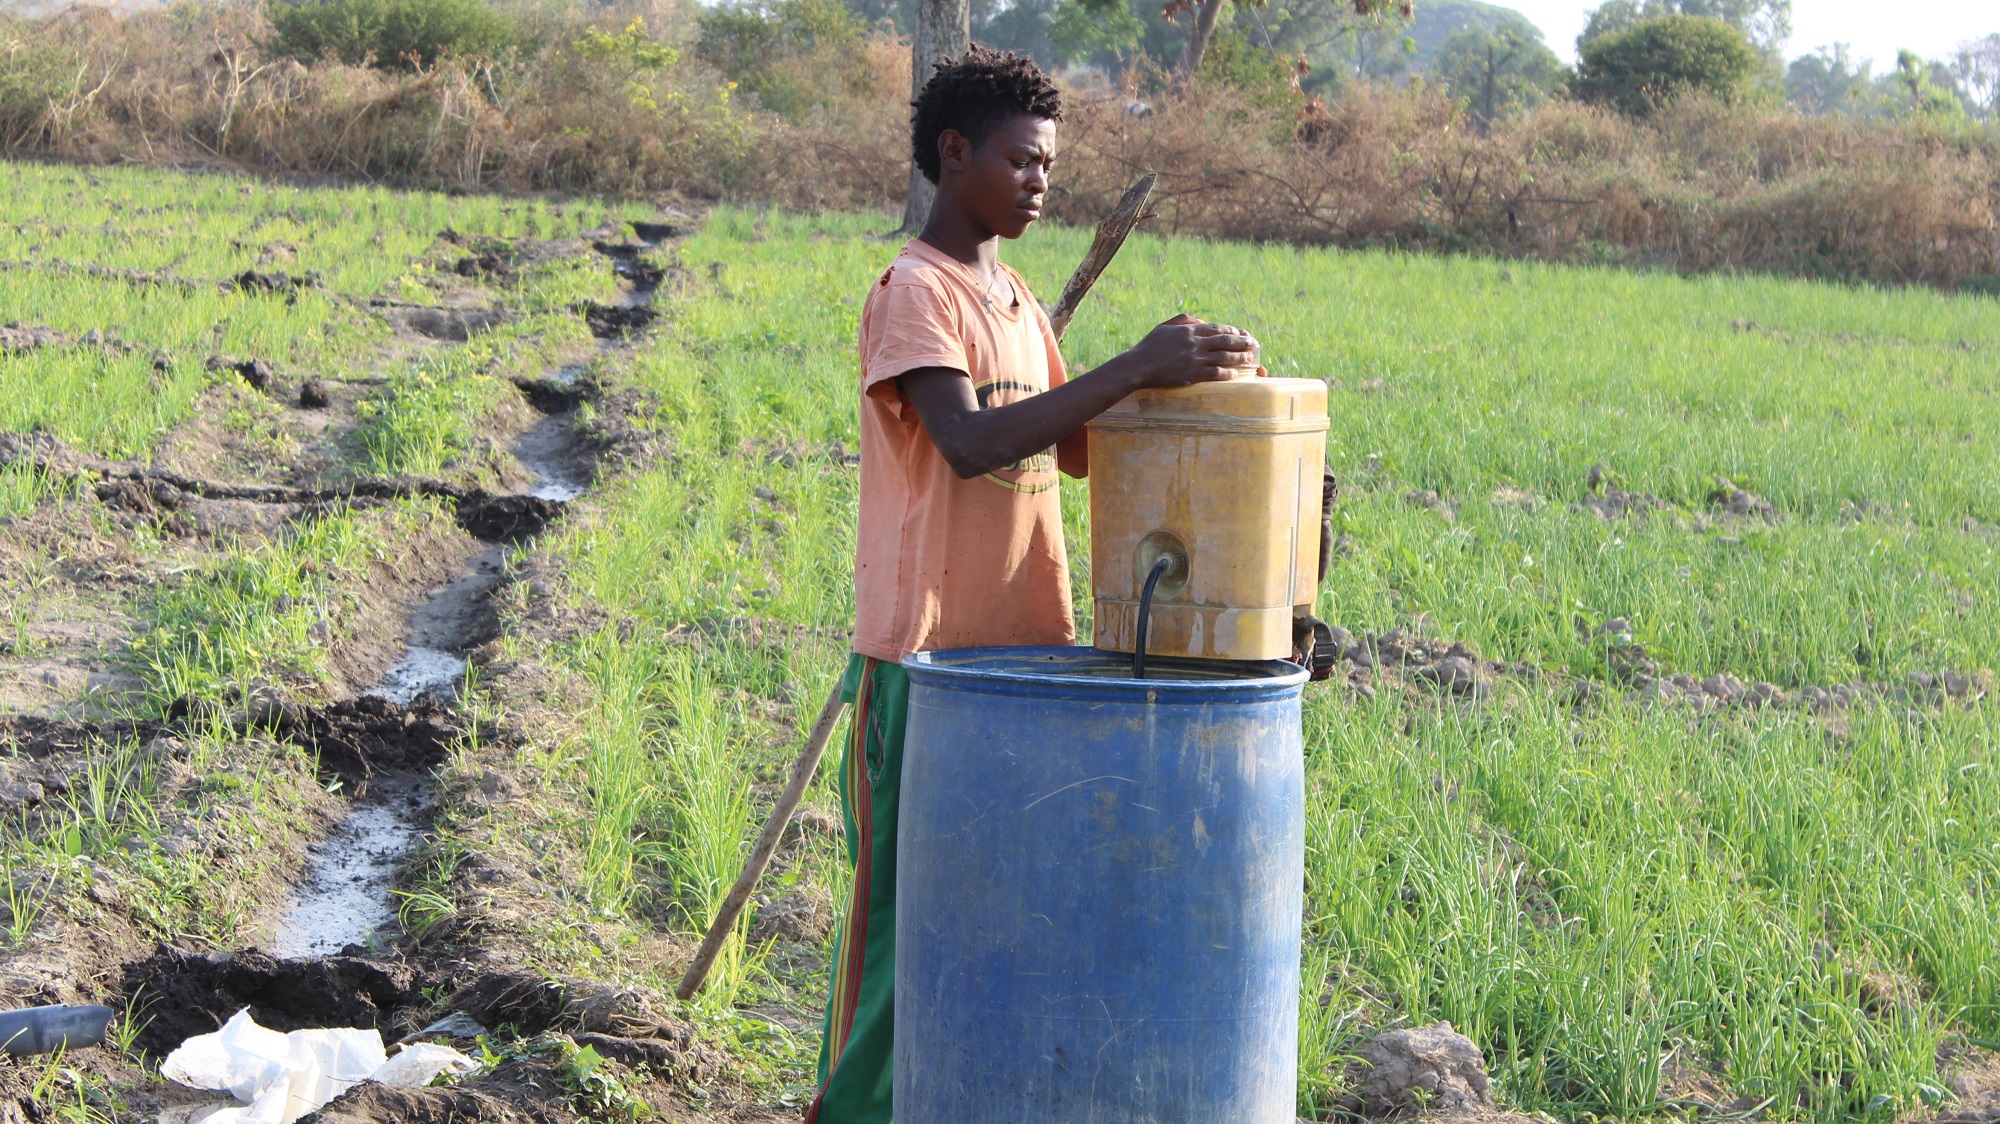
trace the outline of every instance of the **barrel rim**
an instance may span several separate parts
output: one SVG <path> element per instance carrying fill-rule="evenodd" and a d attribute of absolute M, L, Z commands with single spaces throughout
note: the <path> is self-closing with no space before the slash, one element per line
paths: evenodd
<path fill-rule="evenodd" d="M 1100 661 L 1111 655 L 1093 647 L 1077 645 L 967 648 L 914 653 L 899 662 L 914 683 L 994 694 L 1129 699 L 1142 695 L 1157 703 L 1245 702 L 1298 697 L 1309 675 L 1304 668 L 1287 660 L 1229 661 L 1270 670 L 1270 674 L 1244 679 L 1174 680 L 1042 675 L 941 662 L 941 658 L 955 661 L 1056 659 L 1066 656 L 1086 656 Z M 1184 662 L 1161 657 L 1160 662 Z"/>

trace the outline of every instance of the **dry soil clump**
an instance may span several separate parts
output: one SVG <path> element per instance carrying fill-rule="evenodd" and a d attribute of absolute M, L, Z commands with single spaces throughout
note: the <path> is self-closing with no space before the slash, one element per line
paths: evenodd
<path fill-rule="evenodd" d="M 1385 1033 L 1361 1047 L 1357 1054 L 1364 1068 L 1358 1090 L 1361 1112 L 1373 1117 L 1393 1117 L 1416 1113 L 1432 1113 L 1445 1116 L 1493 1113 L 1496 1108 L 1481 1050 L 1471 1040 L 1457 1033 L 1446 1021 L 1429 1026 L 1402 1029 Z"/>

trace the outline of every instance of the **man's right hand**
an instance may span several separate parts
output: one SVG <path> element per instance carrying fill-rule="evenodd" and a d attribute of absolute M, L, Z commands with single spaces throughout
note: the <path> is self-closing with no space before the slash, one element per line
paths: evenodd
<path fill-rule="evenodd" d="M 1156 327 L 1119 359 L 1137 376 L 1137 388 L 1169 388 L 1232 378 L 1257 365 L 1260 345 L 1249 333 L 1229 325 L 1208 323 L 1182 313 Z"/>

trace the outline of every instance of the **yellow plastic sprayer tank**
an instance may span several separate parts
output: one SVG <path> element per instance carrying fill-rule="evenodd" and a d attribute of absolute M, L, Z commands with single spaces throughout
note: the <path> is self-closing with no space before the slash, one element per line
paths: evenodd
<path fill-rule="evenodd" d="M 1309 613 L 1316 593 L 1325 440 L 1328 427 L 1326 385 L 1318 379 L 1244 377 L 1182 388 L 1136 392 L 1098 417 L 1089 427 L 1095 647 L 1108 651 L 1133 652 L 1143 584 L 1160 556 L 1172 558 L 1155 587 L 1145 647 L 1148 655 L 1239 660 L 1284 659 L 1293 653 L 1293 617 Z"/>

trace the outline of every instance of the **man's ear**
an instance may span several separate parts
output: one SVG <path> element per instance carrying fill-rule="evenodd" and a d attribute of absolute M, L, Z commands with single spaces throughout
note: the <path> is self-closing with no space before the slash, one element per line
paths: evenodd
<path fill-rule="evenodd" d="M 941 169 L 961 173 L 965 172 L 970 163 L 974 146 L 972 141 L 961 133 L 953 129 L 944 129 L 939 133 L 938 142 Z"/>

